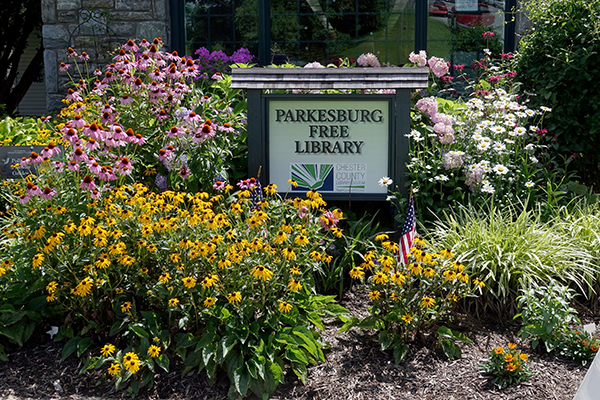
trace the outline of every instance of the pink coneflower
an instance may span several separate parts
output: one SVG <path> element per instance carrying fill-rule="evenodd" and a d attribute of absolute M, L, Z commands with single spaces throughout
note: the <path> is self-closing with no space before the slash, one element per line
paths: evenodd
<path fill-rule="evenodd" d="M 112 135 L 115 139 L 122 140 L 127 138 L 127 134 L 123 131 L 122 126 L 119 124 L 113 124 L 111 127 Z"/>
<path fill-rule="evenodd" d="M 166 131 L 168 137 L 179 137 L 184 131 L 174 126 L 169 129 L 171 130 Z"/>
<path fill-rule="evenodd" d="M 121 104 L 126 105 L 131 104 L 133 102 L 133 98 L 131 97 L 126 94 L 124 94 L 120 100 Z"/>
<path fill-rule="evenodd" d="M 101 192 L 99 190 L 95 189 L 94 188 L 91 192 L 91 193 L 90 197 L 95 200 L 99 200 L 101 197 Z"/>
<path fill-rule="evenodd" d="M 186 167 L 182 168 L 181 167 L 179 174 L 178 174 L 182 179 L 186 179 L 189 178 L 190 174 L 191 174 L 191 170 L 188 168 L 184 168 Z"/>
<path fill-rule="evenodd" d="M 122 48 L 127 51 L 131 51 L 135 52 L 139 51 L 139 48 L 132 39 L 129 39 L 126 44 L 123 45 Z"/>
<path fill-rule="evenodd" d="M 218 130 L 222 132 L 234 132 L 234 128 L 229 125 L 231 124 L 225 123 L 223 125 L 218 127 Z"/>
<path fill-rule="evenodd" d="M 86 61 L 90 59 L 90 57 L 84 50 L 81 54 L 80 56 L 79 54 L 79 59 L 83 61 Z"/>
<path fill-rule="evenodd" d="M 117 178 L 113 171 L 111 167 L 107 166 L 108 167 L 102 167 L 99 176 L 99 178 L 105 181 L 112 181 L 117 179 Z"/>
<path fill-rule="evenodd" d="M 77 147 L 74 151 L 72 157 L 73 160 L 76 161 L 80 162 L 82 161 L 84 162 L 88 160 L 88 156 L 83 151 L 80 147 Z"/>
<path fill-rule="evenodd" d="M 165 73 L 163 73 L 160 69 L 156 68 L 150 75 L 150 77 L 154 80 L 159 82 L 163 81 L 165 77 Z"/>
<path fill-rule="evenodd" d="M 143 38 L 140 43 L 140 46 L 146 48 L 150 47 L 151 44 L 144 38 Z"/>
<path fill-rule="evenodd" d="M 57 172 L 62 172 L 63 170 L 63 164 L 62 162 L 57 160 L 53 163 L 54 169 Z"/>
<path fill-rule="evenodd" d="M 107 84 L 115 80 L 116 78 L 116 76 L 110 71 L 106 71 L 105 76 L 102 81 L 102 82 Z"/>
<path fill-rule="evenodd" d="M 39 154 L 35 152 L 31 152 L 30 156 L 27 160 L 27 164 L 33 165 L 37 165 L 42 163 L 43 159 Z"/>
<path fill-rule="evenodd" d="M 66 71 L 70 68 L 70 64 L 67 64 L 63 62 L 61 62 L 59 67 L 59 71 L 63 71 L 62 72 Z"/>
<path fill-rule="evenodd" d="M 19 198 L 19 202 L 23 205 L 24 205 L 30 200 L 30 196 L 26 195 L 21 195 Z"/>
<path fill-rule="evenodd" d="M 96 186 L 93 178 L 89 175 L 85 175 L 81 182 L 80 187 L 80 188 L 88 190 L 91 190 L 89 191 L 96 189 Z"/>
<path fill-rule="evenodd" d="M 171 152 L 167 150 L 161 148 L 158 152 L 158 160 L 161 162 L 167 159 L 171 154 Z"/>
<path fill-rule="evenodd" d="M 204 95 L 200 100 L 201 103 L 208 103 L 210 101 L 210 97 L 208 95 Z"/>
<path fill-rule="evenodd" d="M 79 171 L 79 165 L 76 161 L 72 160 L 67 163 L 67 169 L 70 171 L 75 172 Z"/>
<path fill-rule="evenodd" d="M 71 88 L 69 88 L 67 94 L 66 98 L 69 100 L 79 102 L 83 100 L 83 99 L 79 93 Z"/>
<path fill-rule="evenodd" d="M 84 127 L 83 132 L 86 135 L 98 141 L 102 140 L 104 136 L 104 134 L 100 126 L 98 126 L 95 122 L 90 125 Z"/>
<path fill-rule="evenodd" d="M 177 80 L 181 77 L 181 73 L 179 72 L 175 63 L 171 63 L 169 67 L 167 72 L 167 76 L 173 80 Z"/>
<path fill-rule="evenodd" d="M 216 181 L 215 181 L 212 187 L 217 190 L 224 190 L 226 185 L 225 182 L 218 180 Z"/>
<path fill-rule="evenodd" d="M 124 155 L 121 159 L 116 165 L 116 169 L 120 171 L 122 175 L 129 175 L 131 172 L 132 166 L 128 157 Z"/>
<path fill-rule="evenodd" d="M 221 73 L 220 72 L 216 72 L 216 73 L 212 75 L 211 79 L 218 81 L 222 81 L 223 79 L 223 77 Z"/>
<path fill-rule="evenodd" d="M 89 138 L 85 145 L 85 146 L 89 151 L 93 151 L 98 149 L 101 147 L 99 142 L 92 138 Z"/>
<path fill-rule="evenodd" d="M 77 57 L 78 54 L 75 51 L 72 47 L 68 47 L 67 52 L 67 56 L 70 57 Z"/>
<path fill-rule="evenodd" d="M 200 134 L 205 138 L 213 137 L 216 135 L 212 126 L 208 124 L 204 124 L 201 129 L 200 129 L 196 132 Z"/>
<path fill-rule="evenodd" d="M 49 200 L 51 200 L 54 195 L 56 195 L 56 191 L 47 187 L 42 191 L 41 195 L 44 199 Z"/>
<path fill-rule="evenodd" d="M 70 126 L 74 127 L 75 128 L 81 128 L 86 125 L 86 123 L 84 119 L 78 114 L 72 119 L 74 120 L 69 121 Z"/>
<path fill-rule="evenodd" d="M 91 172 L 96 175 L 99 175 L 101 171 L 102 167 L 97 163 L 99 162 L 94 161 L 89 167 L 90 172 Z"/>
<path fill-rule="evenodd" d="M 94 70 L 93 75 L 98 76 L 99 76 L 103 75 L 102 71 L 99 69 L 95 69 L 95 72 Z"/>
<path fill-rule="evenodd" d="M 135 137 L 135 141 L 132 140 L 131 142 L 136 144 L 139 145 L 144 145 L 146 142 L 144 137 L 140 134 L 136 134 Z"/>
<path fill-rule="evenodd" d="M 36 185 L 31 182 L 28 182 L 26 188 L 26 194 L 29 196 L 41 196 L 42 192 Z"/>

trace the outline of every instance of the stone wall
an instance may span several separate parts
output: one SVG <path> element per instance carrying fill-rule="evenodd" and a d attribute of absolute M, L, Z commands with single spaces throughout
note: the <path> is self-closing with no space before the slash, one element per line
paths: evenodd
<path fill-rule="evenodd" d="M 138 39 L 146 38 L 151 41 L 156 37 L 161 37 L 167 49 L 169 48 L 170 32 L 170 22 L 168 6 L 169 0 L 41 0 L 42 4 L 44 55 L 47 99 L 47 107 L 49 111 L 61 109 L 64 104 L 60 102 L 65 96 L 69 79 L 66 72 L 59 71 L 60 62 L 67 62 L 67 48 L 72 47 L 80 54 L 83 50 L 90 56 L 89 67 L 92 71 L 98 66 L 102 66 L 108 62 L 108 53 L 126 42 L 129 38 Z M 77 72 L 71 67 L 72 74 Z"/>

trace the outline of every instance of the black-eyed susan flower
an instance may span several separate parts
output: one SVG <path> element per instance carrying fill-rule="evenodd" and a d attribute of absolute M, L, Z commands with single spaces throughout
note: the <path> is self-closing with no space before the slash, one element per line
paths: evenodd
<path fill-rule="evenodd" d="M 381 293 L 377 290 L 373 290 L 375 291 L 371 291 L 368 293 L 368 297 L 372 300 L 377 300 L 381 297 Z"/>
<path fill-rule="evenodd" d="M 290 278 L 287 285 L 290 290 L 295 291 L 299 291 L 302 287 L 302 285 L 299 280 L 294 278 Z"/>
<path fill-rule="evenodd" d="M 409 272 L 410 272 L 415 275 L 420 275 L 422 272 L 422 266 L 416 263 L 411 263 L 408 268 Z"/>
<path fill-rule="evenodd" d="M 274 243 L 277 244 L 281 244 L 287 241 L 287 236 L 285 232 L 281 231 L 279 231 L 275 236 L 273 240 Z"/>
<path fill-rule="evenodd" d="M 218 269 L 226 269 L 230 267 L 231 267 L 232 263 L 227 259 L 222 259 L 217 262 Z"/>
<path fill-rule="evenodd" d="M 277 193 L 277 185 L 273 183 L 271 183 L 265 187 L 264 190 L 268 195 L 273 195 Z"/>
<path fill-rule="evenodd" d="M 35 255 L 32 260 L 32 265 L 34 269 L 36 269 L 40 267 L 45 259 L 43 254 L 39 253 Z"/>
<path fill-rule="evenodd" d="M 235 304 L 237 302 L 241 302 L 242 298 L 242 296 L 240 292 L 236 291 L 237 292 L 231 292 L 227 294 L 227 298 L 229 303 L 231 304 Z"/>
<path fill-rule="evenodd" d="M 365 275 L 364 270 L 363 268 L 356 266 L 352 268 L 349 273 L 351 278 L 356 280 L 361 278 Z"/>
<path fill-rule="evenodd" d="M 116 363 L 112 363 L 110 367 L 108 369 L 108 373 L 112 376 L 116 376 L 120 375 L 120 364 Z"/>
<path fill-rule="evenodd" d="M 195 288 L 197 280 L 192 277 L 185 277 L 181 279 L 183 283 L 186 288 L 190 289 Z"/>
<path fill-rule="evenodd" d="M 129 301 L 125 301 L 121 306 L 121 312 L 125 313 L 132 309 L 132 303 Z"/>
<path fill-rule="evenodd" d="M 293 249 L 294 248 L 288 247 L 286 248 L 284 248 L 281 252 L 282 254 L 285 259 L 290 261 L 295 259 L 296 258 L 296 254 Z"/>
<path fill-rule="evenodd" d="M 321 256 L 322 261 L 328 264 L 333 260 L 333 256 L 329 255 L 325 253 L 322 253 Z"/>
<path fill-rule="evenodd" d="M 159 277 L 159 282 L 166 285 L 171 279 L 171 275 L 167 272 L 163 272 Z"/>
<path fill-rule="evenodd" d="M 413 318 L 410 314 L 406 313 L 408 314 L 404 314 L 401 318 L 405 323 L 409 323 Z"/>
<path fill-rule="evenodd" d="M 213 297 L 208 297 L 203 301 L 204 306 L 208 308 L 214 305 L 216 301 L 217 300 Z"/>
<path fill-rule="evenodd" d="M 179 300 L 176 298 L 173 298 L 169 299 L 168 303 L 170 307 L 175 307 L 179 304 Z"/>
<path fill-rule="evenodd" d="M 396 293 L 395 292 L 391 294 L 390 297 L 393 301 L 397 301 L 400 300 L 401 297 Z"/>
<path fill-rule="evenodd" d="M 392 282 L 398 285 L 403 285 L 405 281 L 406 278 L 405 275 L 399 272 L 396 272 L 392 274 L 391 277 Z"/>
<path fill-rule="evenodd" d="M 131 360 L 127 362 L 125 362 L 123 363 L 126 370 L 131 373 L 134 374 L 140 369 L 140 364 L 141 364 L 139 360 Z"/>
<path fill-rule="evenodd" d="M 286 182 L 289 184 L 293 187 L 295 188 L 298 187 L 298 181 L 297 183 L 294 179 L 290 179 Z"/>
<path fill-rule="evenodd" d="M 46 287 L 47 292 L 51 294 L 56 292 L 58 286 L 57 282 L 53 281 L 49 282 Z"/>
<path fill-rule="evenodd" d="M 317 251 L 311 251 L 309 255 L 314 261 L 321 261 L 321 253 Z"/>
<path fill-rule="evenodd" d="M 423 270 L 423 275 L 426 277 L 433 277 L 435 274 L 435 270 L 433 268 L 427 267 Z"/>
<path fill-rule="evenodd" d="M 273 272 L 267 268 L 262 265 L 257 265 L 252 269 L 251 274 L 253 277 L 261 279 L 265 281 L 273 277 Z"/>
<path fill-rule="evenodd" d="M 202 280 L 202 284 L 204 289 L 209 288 L 217 284 L 219 280 L 217 275 L 213 274 L 212 275 L 208 275 Z"/>
<path fill-rule="evenodd" d="M 389 236 L 387 234 L 383 233 L 376 235 L 375 240 L 376 241 L 384 241 L 389 239 Z"/>
<path fill-rule="evenodd" d="M 300 235 L 295 238 L 294 243 L 300 246 L 304 246 L 308 244 L 309 242 L 308 237 L 304 235 Z"/>
<path fill-rule="evenodd" d="M 427 308 L 431 307 L 435 305 L 435 299 L 432 298 L 428 296 L 424 296 L 421 300 L 421 305 L 426 308 Z"/>
<path fill-rule="evenodd" d="M 287 313 L 292 310 L 293 307 L 292 304 L 288 303 L 289 302 L 279 300 L 279 304 L 278 308 L 280 312 L 285 313 Z"/>
<path fill-rule="evenodd" d="M 108 357 L 114 354 L 116 348 L 115 347 L 113 344 L 107 344 L 101 348 L 100 352 L 102 356 Z"/>
<path fill-rule="evenodd" d="M 301 273 L 300 267 L 294 266 L 289 269 L 289 273 L 292 275 L 300 275 Z"/>
<path fill-rule="evenodd" d="M 151 358 L 155 358 L 159 356 L 161 351 L 161 348 L 155 345 L 150 345 L 147 352 L 148 352 L 148 354 Z"/>
<path fill-rule="evenodd" d="M 441 251 L 440 252 L 440 256 L 447 259 L 452 259 L 454 256 L 451 250 L 445 249 Z"/>
<path fill-rule="evenodd" d="M 383 284 L 387 283 L 389 279 L 387 274 L 380 271 L 377 271 L 373 276 L 373 281 L 377 284 Z"/>
<path fill-rule="evenodd" d="M 92 278 L 91 277 L 87 277 L 81 281 L 74 290 L 74 293 L 82 297 L 89 295 L 94 284 L 94 282 Z"/>

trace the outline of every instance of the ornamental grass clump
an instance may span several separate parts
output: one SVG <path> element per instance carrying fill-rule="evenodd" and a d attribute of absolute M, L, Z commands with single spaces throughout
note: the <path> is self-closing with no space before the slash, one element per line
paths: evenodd
<path fill-rule="evenodd" d="M 376 238 L 380 245 L 363 255 L 364 262 L 353 267 L 350 272 L 351 278 L 359 282 L 367 293 L 371 306 L 369 310 L 370 315 L 361 321 L 356 317 L 350 318 L 340 330 L 344 331 L 355 326 L 379 331 L 379 341 L 383 350 L 392 349 L 395 360 L 398 364 L 406 357 L 409 343 L 414 340 L 423 340 L 425 335 L 430 334 L 455 317 L 452 311 L 456 308 L 457 302 L 468 296 L 474 296 L 481 292 L 485 285 L 481 280 L 472 278 L 462 263 L 454 258 L 453 252 L 447 250 L 432 252 L 423 239 L 417 238 L 409 253 L 407 265 L 397 260 L 398 244 L 389 240 L 387 234 L 380 234 Z M 461 335 L 454 335 L 454 339 L 469 341 Z"/>
<path fill-rule="evenodd" d="M 516 385 L 528 381 L 533 374 L 529 365 L 529 358 L 527 354 L 520 351 L 515 343 L 508 343 L 507 348 L 500 347 L 496 347 L 489 353 L 488 360 L 481 364 L 480 368 L 483 374 L 492 376 L 495 384 L 501 389 L 511 385 Z"/>
<path fill-rule="evenodd" d="M 516 299 L 520 290 L 555 282 L 576 287 L 583 293 L 589 293 L 596 273 L 590 254 L 573 238 L 563 234 L 550 222 L 541 222 L 539 213 L 512 206 L 493 206 L 479 208 L 475 206 L 461 207 L 452 212 L 444 213 L 444 216 L 436 221 L 430 233 L 432 240 L 442 248 L 447 248 L 461 255 L 461 259 L 466 265 L 469 273 L 477 276 L 486 283 L 488 289 L 480 302 L 476 302 L 480 307 L 480 311 L 488 310 L 503 315 L 513 315 L 516 311 Z"/>
<path fill-rule="evenodd" d="M 97 367 L 112 376 L 117 387 L 136 392 L 142 387 L 151 386 L 157 368 L 167 369 L 175 356 L 184 363 L 184 373 L 204 370 L 210 382 L 215 382 L 218 371 L 224 371 L 229 376 L 232 394 L 244 395 L 251 391 L 260 397 L 270 395 L 284 378 L 284 372 L 288 367 L 304 382 L 308 376 L 306 366 L 324 361 L 323 348 L 327 345 L 318 332 L 323 329 L 322 317 L 347 312 L 333 302 L 333 296 L 315 295 L 314 274 L 333 259 L 324 251 L 330 243 L 342 233 L 335 223 L 343 216 L 339 210 L 324 212 L 325 202 L 317 192 L 310 191 L 305 199 L 284 200 L 277 195 L 275 184 L 262 189 L 258 180 L 253 178 L 237 183 L 239 191 L 226 184 L 211 196 L 206 192 L 190 193 L 171 191 L 155 193 L 139 183 L 114 187 L 95 200 L 59 204 L 56 197 L 36 196 L 23 205 L 18 194 L 12 196 L 13 210 L 3 219 L 4 233 L 10 237 L 8 258 L 0 261 L 5 265 L 0 281 L 3 288 L 11 288 L 23 281 L 44 288 L 46 302 L 64 323 L 60 328 L 57 339 L 67 338 L 63 358 L 75 353 L 84 359 L 83 371 Z"/>

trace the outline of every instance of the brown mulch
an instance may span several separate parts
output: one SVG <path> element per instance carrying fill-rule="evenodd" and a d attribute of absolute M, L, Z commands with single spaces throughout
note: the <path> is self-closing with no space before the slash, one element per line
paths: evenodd
<path fill-rule="evenodd" d="M 322 336 L 331 344 L 331 349 L 326 351 L 327 362 L 309 368 L 308 383 L 304 386 L 289 372 L 287 382 L 272 395 L 271 399 L 342 400 L 365 399 L 406 399 L 415 400 L 436 399 L 453 400 L 476 399 L 572 400 L 588 369 L 553 355 L 533 353 L 524 345 L 523 350 L 529 353 L 534 375 L 529 382 L 502 390 L 497 389 L 489 378 L 481 375 L 478 366 L 494 346 L 505 346 L 510 341 L 520 343 L 517 336 L 518 325 L 502 325 L 497 322 L 483 323 L 480 318 L 464 322 L 464 334 L 474 341 L 470 344 L 461 344 L 463 355 L 462 359 L 450 361 L 436 347 L 414 345 L 402 365 L 396 365 L 390 353 L 381 351 L 372 332 L 356 330 L 337 334 L 339 323 L 330 322 Z M 75 356 L 61 362 L 62 343 L 51 342 L 48 335 L 40 333 L 23 348 L 8 349 L 9 362 L 0 362 L 0 398 L 11 400 L 63 398 L 86 400 L 128 398 L 123 392 L 116 392 L 111 384 L 104 379 L 100 370 L 77 375 L 81 365 Z M 181 364 L 173 360 L 170 373 L 160 372 L 155 377 L 155 386 L 149 391 L 142 389 L 137 398 L 150 400 L 159 399 L 179 400 L 190 399 L 216 400 L 227 399 L 228 382 L 226 377 L 220 378 L 214 387 L 207 386 L 204 376 L 190 373 L 181 378 Z M 341 303 L 356 315 L 365 316 L 365 303 L 359 295 L 350 292 Z"/>

